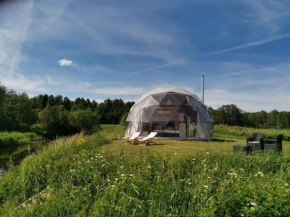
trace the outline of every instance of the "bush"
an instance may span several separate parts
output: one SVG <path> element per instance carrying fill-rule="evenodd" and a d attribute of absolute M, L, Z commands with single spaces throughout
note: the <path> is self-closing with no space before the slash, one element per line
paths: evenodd
<path fill-rule="evenodd" d="M 74 111 L 70 112 L 69 117 L 69 122 L 71 126 L 75 128 L 78 132 L 83 131 L 84 131 L 88 134 L 90 134 L 94 132 L 97 132 L 100 127 L 100 126 L 97 115 L 95 114 L 90 110 L 76 110 L 78 111 Z"/>
<path fill-rule="evenodd" d="M 35 133 L 29 133 L 31 132 L 26 133 L 14 132 L 0 132 L 0 148 L 4 148 L 14 146 L 18 146 L 16 145 L 28 143 L 34 141 L 38 141 L 42 139 L 42 138 Z"/>

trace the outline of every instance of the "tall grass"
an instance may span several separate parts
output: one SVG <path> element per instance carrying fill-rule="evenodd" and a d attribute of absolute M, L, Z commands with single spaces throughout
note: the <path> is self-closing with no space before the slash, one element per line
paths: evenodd
<path fill-rule="evenodd" d="M 117 157 L 109 154 L 100 152 L 100 147 L 110 142 L 104 135 L 98 134 L 86 137 L 80 134 L 69 138 L 60 139 L 52 143 L 42 152 L 27 158 L 17 167 L 11 166 L 10 170 L 0 181 L 0 201 L 2 205 L 0 209 L 0 214 L 11 216 L 286 216 L 290 211 L 290 166 L 290 160 L 288 155 L 280 155 L 271 152 L 251 155 L 206 152 L 196 155 L 189 154 L 179 158 L 178 154 L 154 155 L 147 151 L 140 150 L 141 153 Z"/>
<path fill-rule="evenodd" d="M 0 132 L 0 148 L 10 147 L 12 146 L 16 146 L 20 144 L 23 144 L 28 143 L 34 141 L 38 141 L 42 139 L 41 137 L 34 133 L 29 132 L 25 133 L 17 132 Z"/>
<path fill-rule="evenodd" d="M 280 134 L 284 134 L 283 140 L 290 141 L 290 130 L 288 129 L 261 129 L 253 128 L 237 127 L 233 127 L 222 125 L 216 125 L 214 128 L 214 137 L 219 138 L 241 138 L 252 137 L 253 133 L 258 132 L 262 132 L 265 136 L 265 138 L 270 138 L 274 139 Z"/>

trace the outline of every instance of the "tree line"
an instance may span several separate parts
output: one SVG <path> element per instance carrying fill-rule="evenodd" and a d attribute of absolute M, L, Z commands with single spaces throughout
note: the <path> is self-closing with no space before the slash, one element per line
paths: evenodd
<path fill-rule="evenodd" d="M 125 121 L 126 116 L 134 102 L 125 102 L 121 99 L 116 99 L 114 100 L 108 99 L 101 103 L 97 103 L 96 101 L 82 98 L 77 98 L 71 101 L 68 97 L 64 97 L 60 95 L 55 96 L 51 95 L 43 94 L 30 98 L 26 93 L 17 93 L 13 90 L 8 90 L 5 86 L 0 83 L 0 131 L 15 131 L 26 132 L 30 131 L 35 132 L 47 138 L 54 138 L 57 136 L 61 136 L 70 135 L 81 131 L 82 130 L 88 133 L 96 132 L 100 128 L 100 124 L 118 124 Z"/>
<path fill-rule="evenodd" d="M 36 132 L 38 134 L 48 138 L 54 138 L 58 136 L 70 135 L 79 132 L 83 130 L 88 133 L 96 132 L 100 128 L 100 124 L 124 124 L 128 113 L 134 102 L 125 102 L 121 99 L 112 100 L 108 99 L 101 103 L 97 103 L 96 101 L 82 98 L 78 98 L 71 100 L 67 97 L 41 94 L 30 99 L 26 93 L 17 93 L 13 90 L 7 90 L 0 82 L 0 131 Z M 270 112 L 263 111 L 255 112 L 247 112 L 243 111 L 235 105 L 224 105 L 217 109 L 209 108 L 215 124 L 220 124 L 232 126 L 239 126 L 259 128 L 274 128 L 281 129 L 290 128 L 290 112 L 274 110 Z"/>
<path fill-rule="evenodd" d="M 255 112 L 247 112 L 243 111 L 235 105 L 231 104 L 232 105 L 224 105 L 215 110 L 215 109 L 210 108 L 211 114 L 215 124 L 220 124 L 232 126 L 254 127 L 255 128 L 267 128 L 286 129 L 290 128 L 290 112 L 273 110 L 270 112 L 263 111 Z"/>

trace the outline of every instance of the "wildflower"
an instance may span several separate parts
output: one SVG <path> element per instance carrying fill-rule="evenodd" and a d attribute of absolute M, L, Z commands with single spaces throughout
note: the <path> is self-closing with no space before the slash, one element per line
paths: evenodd
<path fill-rule="evenodd" d="M 259 176 L 263 177 L 264 176 L 263 172 L 260 172 L 260 171 L 256 174 L 255 175 L 256 177 Z"/>
<path fill-rule="evenodd" d="M 285 183 L 285 187 L 288 187 L 290 185 L 287 183 Z"/>
<path fill-rule="evenodd" d="M 205 153 L 208 155 L 211 153 L 207 152 Z"/>
<path fill-rule="evenodd" d="M 189 182 L 188 185 L 191 185 L 193 183 Z"/>
<path fill-rule="evenodd" d="M 118 178 L 115 178 L 115 181 L 118 181 Z"/>
<path fill-rule="evenodd" d="M 149 165 L 149 166 L 146 167 L 149 169 L 153 168 Z"/>
<path fill-rule="evenodd" d="M 177 153 L 174 153 L 174 155 L 177 155 Z"/>
<path fill-rule="evenodd" d="M 211 177 L 207 177 L 207 179 L 211 179 Z"/>
<path fill-rule="evenodd" d="M 204 185 L 205 189 L 206 188 L 210 187 L 208 185 Z"/>
<path fill-rule="evenodd" d="M 120 169 L 124 169 L 124 166 L 120 166 Z"/>
<path fill-rule="evenodd" d="M 108 179 L 107 182 L 110 182 L 112 180 Z"/>
<path fill-rule="evenodd" d="M 241 214 L 242 217 L 245 215 L 243 214 Z"/>
<path fill-rule="evenodd" d="M 104 165 L 106 164 L 102 164 L 102 167 L 106 166 Z"/>
<path fill-rule="evenodd" d="M 121 174 L 121 177 L 124 177 L 125 175 L 126 174 Z"/>
<path fill-rule="evenodd" d="M 133 174 L 130 174 L 130 177 L 133 177 Z"/>
<path fill-rule="evenodd" d="M 115 185 L 110 186 L 113 188 L 115 188 Z"/>
<path fill-rule="evenodd" d="M 256 206 L 258 205 L 254 202 L 251 202 L 250 205 L 252 206 Z"/>
<path fill-rule="evenodd" d="M 194 159 L 196 158 L 192 159 L 194 161 L 197 159 Z"/>

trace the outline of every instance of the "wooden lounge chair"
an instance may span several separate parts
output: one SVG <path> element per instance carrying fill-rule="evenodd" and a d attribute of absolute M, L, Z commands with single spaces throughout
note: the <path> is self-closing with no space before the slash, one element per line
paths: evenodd
<path fill-rule="evenodd" d="M 138 140 L 138 142 L 143 143 L 147 144 L 145 145 L 156 144 L 152 141 L 154 138 L 158 133 L 159 132 L 151 132 L 149 135 L 143 138 Z"/>
<path fill-rule="evenodd" d="M 138 137 L 139 137 L 141 132 L 134 132 L 127 140 L 127 144 L 128 142 L 130 143 L 134 142 L 132 143 L 137 144 L 140 143 L 138 141 Z"/>

